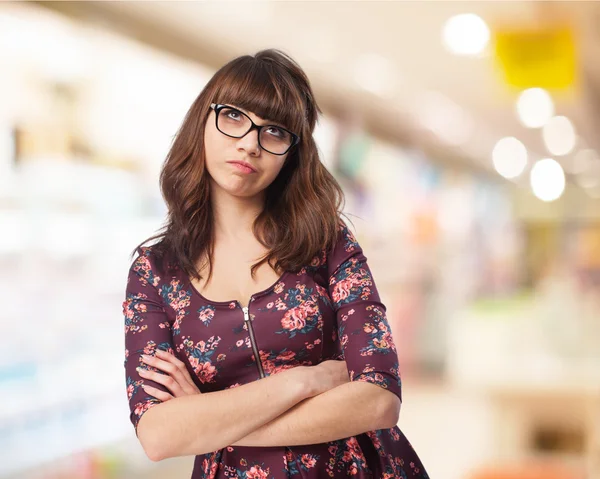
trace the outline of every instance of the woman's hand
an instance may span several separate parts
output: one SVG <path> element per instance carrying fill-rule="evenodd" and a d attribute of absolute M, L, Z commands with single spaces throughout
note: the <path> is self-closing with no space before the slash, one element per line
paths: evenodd
<path fill-rule="evenodd" d="M 326 360 L 316 365 L 307 368 L 309 374 L 308 389 L 310 396 L 315 396 L 337 387 L 350 381 L 346 362 L 342 360 Z"/>
<path fill-rule="evenodd" d="M 148 385 L 142 384 L 142 388 L 149 394 L 164 402 L 177 397 L 199 394 L 201 393 L 194 383 L 184 363 L 171 354 L 162 350 L 156 349 L 155 356 L 142 355 L 141 357 L 143 362 L 167 374 L 162 374 L 158 372 L 138 368 L 138 372 L 142 378 L 151 380 L 157 383 L 164 385 L 171 393 L 165 392 L 157 388 Z"/>

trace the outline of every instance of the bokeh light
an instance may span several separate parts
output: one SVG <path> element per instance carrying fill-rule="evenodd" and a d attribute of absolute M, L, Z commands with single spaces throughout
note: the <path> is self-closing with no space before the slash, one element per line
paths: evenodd
<path fill-rule="evenodd" d="M 477 15 L 472 13 L 467 13 L 454 16 L 448 19 L 443 27 L 442 36 L 442 40 L 445 47 L 452 53 L 458 55 L 476 55 L 481 53 L 485 50 L 490 38 L 490 31 L 485 21 Z"/>
<path fill-rule="evenodd" d="M 493 165 L 497 172 L 502 176 L 509 179 L 517 177 L 521 174 L 527 165 L 528 157 L 527 150 L 523 143 L 514 137 L 505 137 L 498 141 L 495 146 L 492 153 Z"/>
<path fill-rule="evenodd" d="M 547 158 L 538 161 L 533 165 L 530 176 L 530 182 L 534 195 L 541 200 L 546 202 L 550 202 L 560 198 L 565 188 L 565 174 L 560 164 L 555 159 Z"/>
<path fill-rule="evenodd" d="M 559 156 L 566 155 L 574 149 L 577 139 L 575 129 L 571 121 L 566 116 L 555 116 L 548 121 L 543 128 L 543 136 L 544 142 L 549 152 L 553 155 Z"/>
<path fill-rule="evenodd" d="M 529 128 L 539 128 L 544 126 L 554 114 L 554 104 L 550 95 L 545 89 L 539 88 L 531 88 L 524 91 L 519 95 L 516 106 L 519 119 L 523 125 Z"/>

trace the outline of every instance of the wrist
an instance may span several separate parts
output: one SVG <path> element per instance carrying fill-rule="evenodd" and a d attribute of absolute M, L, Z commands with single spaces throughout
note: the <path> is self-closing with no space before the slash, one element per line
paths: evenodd
<path fill-rule="evenodd" d="M 289 370 L 288 370 L 293 387 L 292 388 L 300 401 L 314 396 L 317 394 L 315 381 L 313 372 L 309 366 L 298 366 Z"/>

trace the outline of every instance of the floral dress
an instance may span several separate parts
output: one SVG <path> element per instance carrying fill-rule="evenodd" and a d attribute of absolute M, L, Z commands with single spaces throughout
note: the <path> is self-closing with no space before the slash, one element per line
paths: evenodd
<path fill-rule="evenodd" d="M 130 269 L 123 309 L 125 320 L 125 371 L 131 421 L 136 429 L 142 414 L 162 401 L 147 394 L 140 386 L 145 382 L 166 391 L 164 386 L 141 377 L 135 368 L 151 368 L 140 359 L 141 354 L 153 355 L 157 348 L 170 352 L 184 362 L 200 391 L 204 393 L 233 388 L 300 365 L 315 365 L 327 359 L 342 359 L 346 361 L 351 381 L 369 382 L 391 391 L 401 399 L 401 382 L 398 369 L 398 358 L 386 315 L 386 308 L 381 302 L 363 251 L 345 223 L 341 222 L 338 240 L 332 252 L 323 251 L 298 272 L 285 272 L 271 287 L 252 295 L 246 308 L 237 301 L 217 302 L 206 299 L 194 288 L 185 272 L 171 264 L 171 269 L 159 270 L 151 247 L 143 247 Z M 286 447 L 228 447 L 195 457 L 192 479 L 210 478 L 269 479 L 297 478 L 340 478 L 350 476 L 358 478 L 429 478 L 407 439 L 397 426 L 320 444 Z"/>

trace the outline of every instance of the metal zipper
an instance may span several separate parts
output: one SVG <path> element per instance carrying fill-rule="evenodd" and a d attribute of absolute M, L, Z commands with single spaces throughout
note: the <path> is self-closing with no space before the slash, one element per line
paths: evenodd
<path fill-rule="evenodd" d="M 261 379 L 265 377 L 264 369 L 263 368 L 255 338 L 252 323 L 249 316 L 249 311 L 248 307 L 242 307 L 244 315 L 244 320 L 247 325 L 252 347 L 259 374 Z"/>

